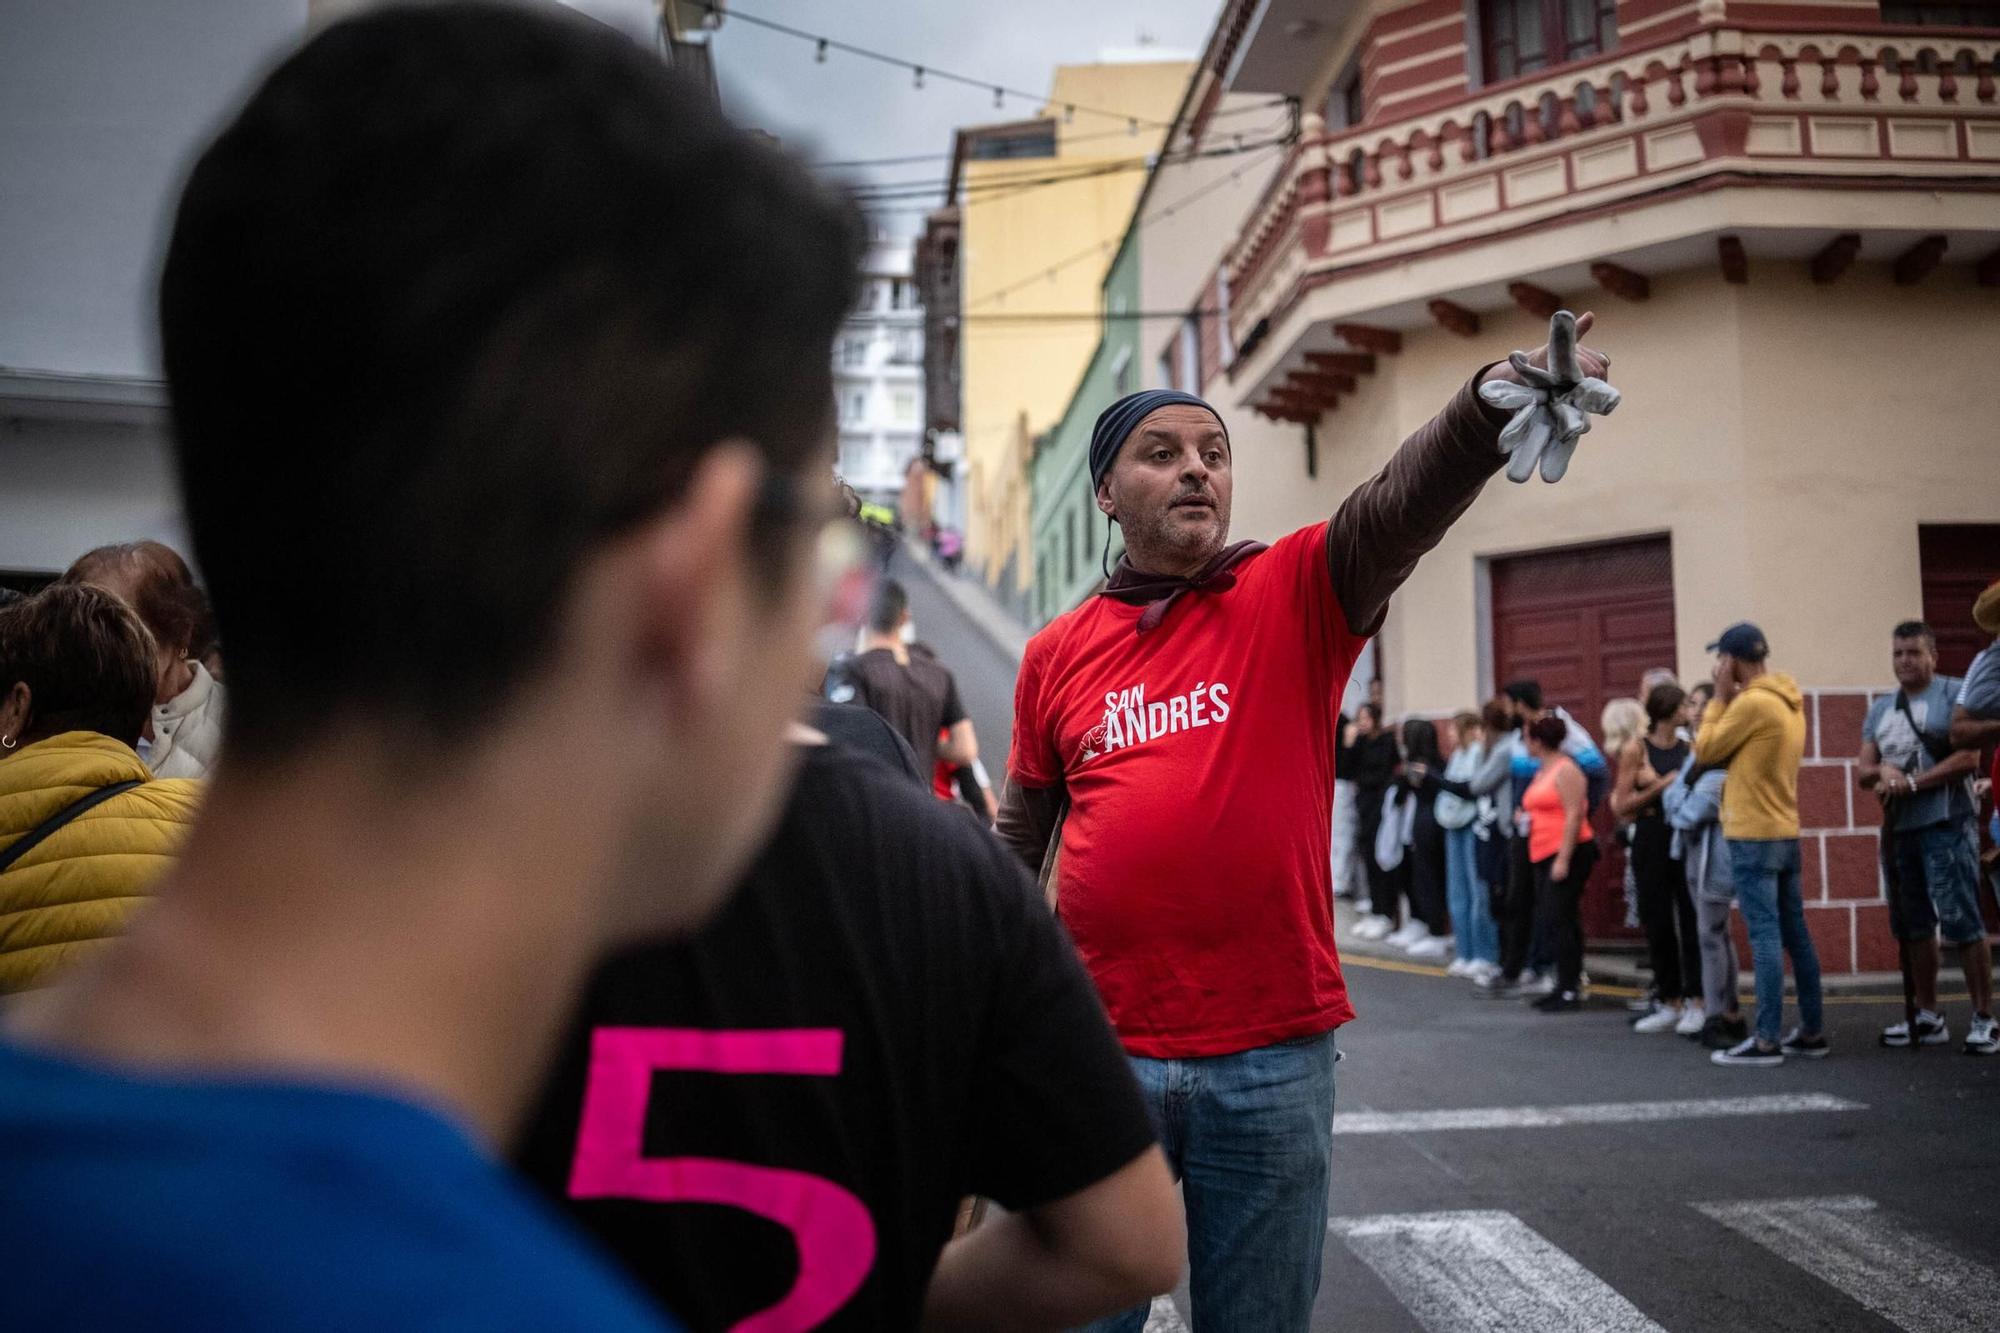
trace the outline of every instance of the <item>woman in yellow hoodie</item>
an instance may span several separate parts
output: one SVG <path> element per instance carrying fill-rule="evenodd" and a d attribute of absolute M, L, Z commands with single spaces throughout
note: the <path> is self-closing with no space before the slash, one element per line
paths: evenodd
<path fill-rule="evenodd" d="M 1815 948 L 1805 923 L 1801 890 L 1797 784 L 1806 731 L 1801 690 L 1790 675 L 1767 671 L 1768 643 L 1754 624 L 1731 625 L 1708 650 L 1717 654 L 1716 694 L 1705 710 L 1693 750 L 1698 770 L 1727 769 L 1720 818 L 1729 849 L 1739 905 L 1751 944 L 1757 996 L 1756 1030 L 1738 1046 L 1713 1052 L 1712 1061 L 1721 1065 L 1775 1066 L 1787 1057 L 1824 1058 L 1830 1050 L 1823 1034 L 1821 979 Z M 1780 1041 L 1785 955 L 1791 956 L 1801 1024 Z"/>
<path fill-rule="evenodd" d="M 156 685 L 151 639 L 135 615 L 116 596 L 86 585 L 58 585 L 0 610 L 0 994 L 29 989 L 122 930 L 152 881 L 165 868 L 193 819 L 200 784 L 192 779 L 155 780 L 133 748 L 149 716 Z"/>

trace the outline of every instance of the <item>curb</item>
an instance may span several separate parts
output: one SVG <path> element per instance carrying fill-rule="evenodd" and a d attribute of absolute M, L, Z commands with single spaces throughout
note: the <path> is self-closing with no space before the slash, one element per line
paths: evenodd
<path fill-rule="evenodd" d="M 1593 990 L 1601 994 L 1642 994 L 1650 982 L 1650 971 L 1640 966 L 1642 959 L 1637 954 L 1589 952 L 1585 955 L 1584 970 L 1591 980 Z M 1341 900 L 1336 905 L 1336 945 L 1340 955 L 1398 964 L 1398 969 L 1444 976 L 1444 967 L 1415 961 L 1401 950 L 1378 942 L 1357 940 L 1351 932 L 1361 916 L 1354 907 Z M 1883 998 L 1901 1000 L 1903 992 L 1900 973 L 1873 973 L 1822 976 L 1822 992 L 1829 997 Z M 1739 989 L 1746 999 L 1754 995 L 1754 975 L 1747 970 L 1739 972 Z M 1795 996 L 1795 988 L 1788 972 L 1786 980 L 1786 996 Z"/>

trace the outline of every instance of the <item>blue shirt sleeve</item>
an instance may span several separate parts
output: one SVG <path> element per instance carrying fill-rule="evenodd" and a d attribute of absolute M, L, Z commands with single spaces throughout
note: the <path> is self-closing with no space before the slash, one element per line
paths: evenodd
<path fill-rule="evenodd" d="M 1861 735 L 1864 743 L 1875 743 L 1879 726 L 1887 711 L 1893 704 L 1894 695 L 1885 695 L 1872 702 L 1865 717 Z"/>
<path fill-rule="evenodd" d="M 1960 690 L 1957 703 L 1974 717 L 1983 720 L 2000 719 L 2000 641 L 1976 655 Z"/>

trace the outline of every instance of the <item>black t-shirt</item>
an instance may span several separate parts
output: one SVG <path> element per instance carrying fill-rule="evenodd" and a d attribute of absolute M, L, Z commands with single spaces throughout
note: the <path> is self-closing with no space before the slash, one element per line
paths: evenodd
<path fill-rule="evenodd" d="M 873 649 L 839 661 L 830 674 L 829 697 L 838 702 L 858 702 L 880 715 L 911 745 L 923 773 L 930 774 L 936 765 L 939 731 L 953 726 L 966 717 L 951 672 L 934 660 L 912 653 L 907 663 L 898 663 L 893 653 L 885 649 Z"/>
<path fill-rule="evenodd" d="M 1135 1159 L 1155 1138 L 1126 1061 L 1076 953 L 1020 867 L 992 836 L 871 760 L 829 747 L 810 748 L 780 827 L 737 894 L 693 941 L 630 950 L 601 966 L 525 1140 L 518 1161 L 694 1330 L 724 1329 L 785 1299 L 800 1325 L 854 1330 L 911 1329 L 961 1196 L 977 1193 L 1017 1210 L 1055 1201 L 1103 1179 Z"/>

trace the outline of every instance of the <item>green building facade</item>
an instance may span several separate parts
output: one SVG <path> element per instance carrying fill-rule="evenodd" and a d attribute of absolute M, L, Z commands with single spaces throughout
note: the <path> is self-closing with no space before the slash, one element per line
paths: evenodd
<path fill-rule="evenodd" d="M 1080 604 L 1101 583 L 1107 528 L 1110 532 L 1110 560 L 1115 563 L 1123 548 L 1118 532 L 1097 508 L 1088 477 L 1088 448 L 1097 415 L 1118 398 L 1145 385 L 1140 342 L 1141 320 L 1122 317 L 1139 313 L 1139 228 L 1130 226 L 1101 286 L 1102 332 L 1100 340 L 1060 420 L 1037 441 L 1031 468 L 1031 495 L 1035 572 L 1032 603 L 1037 623 L 1044 624 Z"/>

